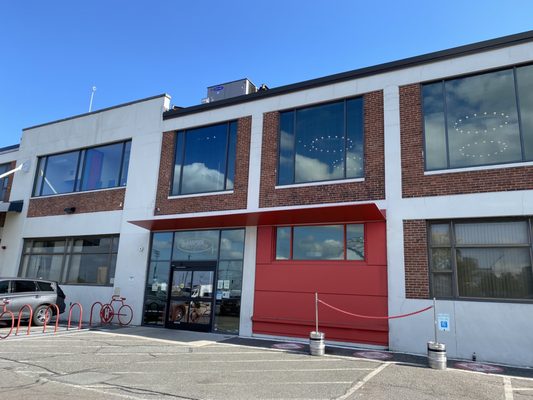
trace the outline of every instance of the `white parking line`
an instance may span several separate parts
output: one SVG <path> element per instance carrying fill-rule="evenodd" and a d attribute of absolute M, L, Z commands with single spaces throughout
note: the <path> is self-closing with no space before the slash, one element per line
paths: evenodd
<path fill-rule="evenodd" d="M 284 360 L 272 359 L 264 360 L 266 359 L 254 359 L 252 360 L 177 360 L 145 361 L 137 361 L 136 364 L 155 363 L 174 363 L 178 362 L 195 363 L 225 363 L 256 363 L 279 362 L 303 362 L 307 363 L 312 362 L 334 362 L 339 360 L 314 359 L 299 359 L 295 360 L 291 359 Z"/>
<path fill-rule="evenodd" d="M 292 381 L 290 382 L 276 382 L 275 384 L 276 386 L 285 385 L 319 385 L 332 384 L 330 385 L 339 384 L 351 384 L 351 381 Z M 202 385 L 214 386 L 218 385 L 221 386 L 240 386 L 261 385 L 265 385 L 265 382 L 211 382 L 207 383 L 202 383 Z"/>
<path fill-rule="evenodd" d="M 389 365 L 391 364 L 387 363 L 386 363 L 381 365 L 365 376 L 363 379 L 359 381 L 353 386 L 343 395 L 339 397 L 338 397 L 334 400 L 342 400 L 346 399 L 356 392 L 358 390 L 366 383 L 382 371 Z"/>
<path fill-rule="evenodd" d="M 511 382 L 511 379 L 508 377 L 503 377 L 504 390 L 505 400 L 513 400 L 513 390 Z"/>
<path fill-rule="evenodd" d="M 224 373 L 253 373 L 276 372 L 281 372 L 285 373 L 296 372 L 322 372 L 345 371 L 368 371 L 375 370 L 372 368 L 317 368 L 315 369 L 277 369 L 239 370 L 224 371 Z M 160 372 L 140 371 L 113 371 L 112 374 L 153 374 L 160 375 Z M 218 370 L 204 370 L 196 371 L 195 369 L 195 373 L 209 373 L 222 372 Z M 172 371 L 172 374 L 190 374 L 190 371 Z"/>

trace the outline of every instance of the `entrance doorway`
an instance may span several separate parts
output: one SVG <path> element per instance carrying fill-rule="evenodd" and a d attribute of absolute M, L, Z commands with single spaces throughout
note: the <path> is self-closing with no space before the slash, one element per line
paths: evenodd
<path fill-rule="evenodd" d="M 216 266 L 216 262 L 173 262 L 171 273 L 171 286 L 169 296 L 169 305 L 166 320 L 166 326 L 170 328 L 208 332 L 212 330 L 214 303 L 214 285 Z"/>

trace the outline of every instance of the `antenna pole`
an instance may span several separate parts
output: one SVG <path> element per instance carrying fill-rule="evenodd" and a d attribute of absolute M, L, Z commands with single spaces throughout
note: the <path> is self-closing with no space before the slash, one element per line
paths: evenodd
<path fill-rule="evenodd" d="M 95 85 L 94 87 L 93 85 L 91 94 L 90 99 L 89 110 L 87 111 L 91 112 L 92 110 L 92 105 L 95 92 L 97 88 L 96 87 Z"/>

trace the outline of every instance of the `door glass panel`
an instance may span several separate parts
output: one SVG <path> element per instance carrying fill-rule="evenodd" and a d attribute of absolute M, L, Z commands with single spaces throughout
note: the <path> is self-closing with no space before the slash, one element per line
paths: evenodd
<path fill-rule="evenodd" d="M 0 281 L 0 294 L 7 294 L 8 292 L 9 285 L 9 281 Z"/>
<path fill-rule="evenodd" d="M 212 291 L 214 272 L 212 271 L 194 271 L 193 276 L 192 285 L 192 289 L 191 298 L 206 298 L 210 299 L 213 295 Z"/>
<path fill-rule="evenodd" d="M 171 293 L 171 297 L 190 297 L 191 291 L 192 271 L 175 271 L 173 275 L 173 279 Z"/>
<path fill-rule="evenodd" d="M 211 320 L 211 302 L 197 301 L 191 301 L 189 307 L 189 322 L 191 323 L 205 325 L 209 325 Z"/>
<path fill-rule="evenodd" d="M 183 271 L 175 270 L 173 274 L 172 283 L 172 290 L 171 294 L 173 298 L 170 303 L 168 319 L 169 323 L 179 324 L 183 323 L 205 325 L 207 326 L 211 324 L 211 316 L 213 292 L 213 287 L 214 271 L 196 270 L 185 270 Z M 185 297 L 185 299 L 174 299 L 177 297 Z"/>
<path fill-rule="evenodd" d="M 186 322 L 188 319 L 189 301 L 171 301 L 170 303 L 169 322 L 177 323 Z"/>

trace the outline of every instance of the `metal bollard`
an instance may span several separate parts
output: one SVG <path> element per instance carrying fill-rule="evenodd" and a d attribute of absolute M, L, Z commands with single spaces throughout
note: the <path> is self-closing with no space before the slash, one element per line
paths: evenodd
<path fill-rule="evenodd" d="M 324 342 L 325 334 L 322 332 L 312 331 L 310 334 L 310 354 L 314 356 L 321 356 L 325 354 L 325 346 Z"/>
<path fill-rule="evenodd" d="M 428 353 L 428 363 L 431 368 L 441 370 L 445 370 L 447 366 L 447 360 L 445 344 L 430 341 L 426 344 L 428 345 L 427 349 Z"/>

